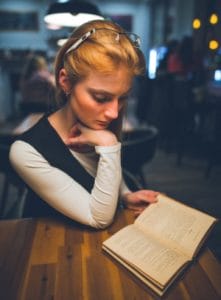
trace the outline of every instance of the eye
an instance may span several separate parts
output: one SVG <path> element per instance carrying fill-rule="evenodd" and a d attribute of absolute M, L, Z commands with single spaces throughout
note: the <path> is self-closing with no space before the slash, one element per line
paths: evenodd
<path fill-rule="evenodd" d="M 109 97 L 105 95 L 106 96 L 98 94 L 93 94 L 92 96 L 95 101 L 99 103 L 105 103 L 111 101 L 111 97 Z"/>

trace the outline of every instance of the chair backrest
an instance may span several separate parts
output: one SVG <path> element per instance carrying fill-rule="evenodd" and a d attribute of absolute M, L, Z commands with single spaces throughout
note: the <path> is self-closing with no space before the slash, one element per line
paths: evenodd
<path fill-rule="evenodd" d="M 24 184 L 23 182 L 16 173 L 12 167 L 9 160 L 9 155 L 10 145 L 2 144 L 0 144 L 0 173 L 4 174 L 6 176 L 10 183 L 16 186 L 24 186 Z"/>
<path fill-rule="evenodd" d="M 145 163 L 149 162 L 153 157 L 155 153 L 157 144 L 158 130 L 152 126 L 147 127 L 149 128 L 141 129 L 136 129 L 129 131 L 123 132 L 122 153 L 122 164 L 123 168 L 134 174 L 137 174 Z"/>
<path fill-rule="evenodd" d="M 9 161 L 9 152 L 11 145 L 14 141 L 15 139 L 15 135 L 14 135 L 9 131 L 4 131 L 6 132 L 1 132 L 0 137 L 0 173 L 5 173 L 6 176 L 8 173 L 12 173 L 12 169 L 13 170 Z"/>
<path fill-rule="evenodd" d="M 190 80 L 186 80 L 178 79 L 174 78 L 172 83 L 170 95 L 171 95 L 171 105 L 172 103 L 174 110 L 175 108 L 175 113 L 188 113 L 191 108 L 192 108 L 193 102 L 192 84 Z"/>
<path fill-rule="evenodd" d="M 9 146 L 4 144 L 0 144 L 0 171 L 1 173 L 5 173 L 9 171 L 10 166 L 9 161 L 9 156 L 8 158 L 9 152 Z"/>
<path fill-rule="evenodd" d="M 20 211 L 19 207 L 21 208 L 24 202 L 25 197 L 27 192 L 26 187 L 23 181 L 21 180 L 12 167 L 9 160 L 9 156 L 10 144 L 0 144 L 0 173 L 4 176 L 3 179 L 3 184 L 1 192 L 0 201 L 0 218 L 7 218 L 10 216 L 10 212 L 13 211 L 15 212 L 14 208 L 16 207 L 16 211 L 18 212 Z M 10 193 L 11 187 L 15 188 L 16 193 Z M 10 198 L 9 200 L 9 196 L 10 194 Z M 13 195 L 12 199 L 11 195 Z"/>

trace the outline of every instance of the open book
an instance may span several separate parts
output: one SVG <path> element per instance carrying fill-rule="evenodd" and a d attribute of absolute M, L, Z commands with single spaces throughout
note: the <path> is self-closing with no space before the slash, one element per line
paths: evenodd
<path fill-rule="evenodd" d="M 102 248 L 120 262 L 159 295 L 162 295 L 184 268 L 193 258 L 197 253 L 216 220 L 217 219 L 202 212 L 192 208 L 166 196 L 160 194 L 158 197 L 158 202 L 147 207 L 135 221 L 134 223 L 125 227 L 103 242 Z"/>

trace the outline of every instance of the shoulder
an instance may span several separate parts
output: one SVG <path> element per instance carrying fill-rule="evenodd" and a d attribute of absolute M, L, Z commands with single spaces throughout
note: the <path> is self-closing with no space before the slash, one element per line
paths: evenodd
<path fill-rule="evenodd" d="M 9 153 L 9 158 L 12 165 L 26 165 L 30 162 L 33 161 L 31 162 L 43 161 L 44 159 L 42 155 L 32 146 L 28 143 L 24 141 L 20 140 L 17 140 L 11 145 Z"/>
<path fill-rule="evenodd" d="M 47 115 L 43 115 L 36 123 L 35 125 L 30 128 L 18 137 L 17 140 L 24 141 L 30 144 L 34 144 L 32 143 L 36 141 L 41 141 L 42 143 L 42 139 L 48 139 L 51 134 L 51 129 L 49 123 L 47 119 Z"/>
<path fill-rule="evenodd" d="M 22 152 L 23 151 L 28 151 L 28 153 L 31 149 L 32 150 L 36 151 L 29 143 L 22 140 L 17 140 L 13 142 L 10 147 L 10 153 L 18 151 L 18 153 Z"/>

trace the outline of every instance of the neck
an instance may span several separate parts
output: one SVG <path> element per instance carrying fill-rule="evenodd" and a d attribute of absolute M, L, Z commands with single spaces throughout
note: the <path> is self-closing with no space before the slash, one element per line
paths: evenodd
<path fill-rule="evenodd" d="M 70 109 L 68 104 L 66 104 L 66 105 L 51 115 L 50 115 L 48 119 L 50 123 L 54 128 L 62 139 L 64 140 L 68 138 L 70 133 L 70 131 L 73 126 L 76 122 L 76 118 L 71 109 Z"/>

